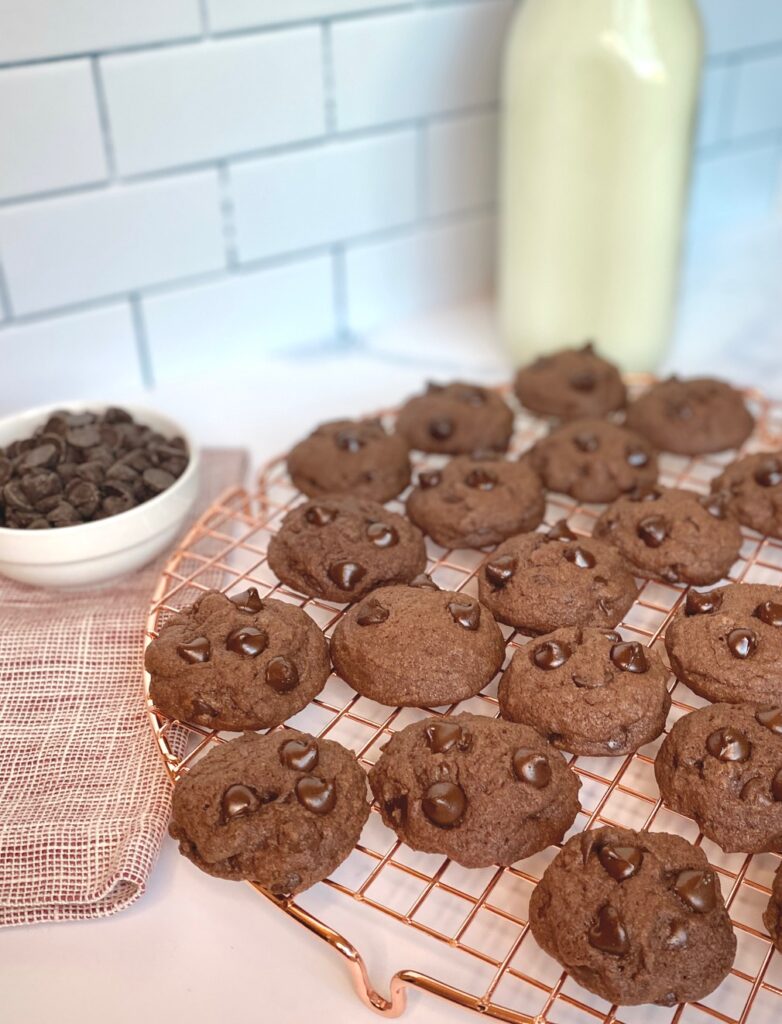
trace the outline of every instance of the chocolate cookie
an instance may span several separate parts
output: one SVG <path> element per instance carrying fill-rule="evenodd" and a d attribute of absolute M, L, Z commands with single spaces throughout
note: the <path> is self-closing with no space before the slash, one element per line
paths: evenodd
<path fill-rule="evenodd" d="M 715 873 L 710 868 L 704 852 L 677 836 L 660 832 L 633 831 L 614 827 L 591 830 L 571 838 L 546 870 L 530 901 L 530 927 L 536 940 L 543 950 L 556 959 L 580 985 L 616 1005 L 635 1005 L 651 1003 L 667 1006 L 701 999 L 717 987 L 730 970 L 736 951 L 736 940 Z"/>
<path fill-rule="evenodd" d="M 723 473 L 712 481 L 712 491 L 718 494 L 725 494 L 727 506 L 740 523 L 767 536 L 782 538 L 782 451 L 757 453 L 737 460 L 730 464 Z"/>
<path fill-rule="evenodd" d="M 514 386 L 519 401 L 532 412 L 568 420 L 584 417 L 601 417 L 626 406 L 626 389 L 618 369 L 596 353 L 591 343 L 579 349 L 565 349 L 551 355 L 542 356 L 530 365 L 519 370 Z"/>
<path fill-rule="evenodd" d="M 782 952 L 782 864 L 775 873 L 772 889 L 772 893 L 766 910 L 763 915 L 763 919 L 776 948 Z"/>
<path fill-rule="evenodd" d="M 741 703 L 782 702 L 782 588 L 767 585 L 742 583 L 730 585 L 703 593 L 690 590 L 682 607 L 667 627 L 665 642 L 673 672 L 696 693 L 713 702 Z"/>
<path fill-rule="evenodd" d="M 470 453 L 481 450 L 503 451 L 507 449 L 513 426 L 512 412 L 500 395 L 493 390 L 461 382 L 455 382 L 445 385 L 429 383 L 425 394 L 410 398 L 403 406 L 398 415 L 397 430 L 406 437 L 411 447 L 428 452 L 451 454 Z"/>
<path fill-rule="evenodd" d="M 740 392 L 724 382 L 708 378 L 682 380 L 673 377 L 653 385 L 627 408 L 626 425 L 645 437 L 659 449 L 685 455 L 705 454 L 739 447 L 752 432 L 754 421 Z"/>
<path fill-rule="evenodd" d="M 559 841 L 573 822 L 579 809 L 578 794 L 580 780 L 568 767 L 563 757 L 533 730 L 525 726 L 465 713 L 446 718 L 431 718 L 413 723 L 393 736 L 368 776 L 384 821 L 414 850 L 444 854 L 466 867 L 485 867 L 496 863 L 509 865 Z"/>
<path fill-rule="evenodd" d="M 649 443 L 633 432 L 605 420 L 595 419 L 579 419 L 561 426 L 534 446 L 527 456 L 548 489 L 571 495 L 579 501 L 592 502 L 608 502 L 639 487 L 646 487 L 657 481 L 658 467 L 656 454 Z"/>
<path fill-rule="evenodd" d="M 401 516 L 372 501 L 344 496 L 325 496 L 299 505 L 286 515 L 277 534 L 271 539 L 268 550 L 268 564 L 281 581 L 300 593 L 337 602 L 356 601 L 377 586 L 409 581 L 424 570 L 426 563 L 425 545 L 420 531 Z"/>
<path fill-rule="evenodd" d="M 292 730 L 280 730 L 260 736 L 248 734 L 211 749 L 177 784 L 174 790 L 170 835 L 179 841 L 180 852 L 208 874 L 226 879 L 255 881 L 274 893 L 297 893 L 328 876 L 351 853 L 369 813 L 365 774 L 351 752 L 337 743 Z"/>
<path fill-rule="evenodd" d="M 564 626 L 594 626 L 600 628 L 612 628 L 621 620 L 637 596 L 636 584 L 618 553 L 609 544 L 590 538 L 575 537 L 563 521 L 546 533 L 528 533 L 511 538 L 498 547 L 482 566 L 478 576 L 480 599 L 499 621 L 513 626 L 525 633 L 546 633 Z"/>
<path fill-rule="evenodd" d="M 716 496 L 701 496 L 691 491 L 658 486 L 647 491 L 621 497 L 611 504 L 598 519 L 593 532 L 595 537 L 602 538 L 613 544 L 638 575 L 671 583 L 682 582 L 699 585 L 714 583 L 726 576 L 739 554 L 742 534 L 735 520 L 726 510 L 724 502 Z"/>
<path fill-rule="evenodd" d="M 400 493 L 410 481 L 410 463 L 407 443 L 401 435 L 387 433 L 378 419 L 361 421 L 341 420 L 322 424 L 290 451 L 287 461 L 288 472 L 295 486 L 308 496 L 316 497 L 326 494 L 347 494 L 380 502 L 388 501 Z"/>
<path fill-rule="evenodd" d="M 656 738 L 663 731 L 671 702 L 666 686 L 668 672 L 655 653 L 637 642 L 623 642 L 618 633 L 590 628 L 567 627 L 545 635 L 518 649 L 501 679 L 498 697 L 503 717 L 533 727 L 559 749 L 578 754 L 597 756 L 625 755 Z"/>
<path fill-rule="evenodd" d="M 337 625 L 331 643 L 332 656 L 338 674 L 361 694 L 386 705 L 436 707 L 469 698 L 483 689 L 500 669 L 504 658 L 504 639 L 490 611 L 466 594 L 438 590 L 435 585 L 424 581 L 424 586 L 397 586 L 378 589 L 348 611 Z"/>
<path fill-rule="evenodd" d="M 537 474 L 525 462 L 510 462 L 499 456 L 463 456 L 454 457 L 440 470 L 419 473 L 417 484 L 407 499 L 408 517 L 444 548 L 478 548 L 498 543 L 512 535 L 534 529 L 542 521 L 545 508 L 544 492 Z"/>
<path fill-rule="evenodd" d="M 261 599 L 255 587 L 229 598 L 217 591 L 207 592 L 192 605 L 168 620 L 146 650 L 145 665 L 151 676 L 150 695 L 157 708 L 170 718 L 213 728 L 233 731 L 263 729 L 278 725 L 305 707 L 323 689 L 330 670 L 327 642 L 317 624 L 299 607 L 272 599 Z"/>
<path fill-rule="evenodd" d="M 727 852 L 757 853 L 782 850 L 782 706 L 720 703 L 706 706 L 682 717 L 675 724 L 659 750 L 655 764 L 655 774 L 664 802 L 674 810 L 695 820 L 703 833 Z"/>

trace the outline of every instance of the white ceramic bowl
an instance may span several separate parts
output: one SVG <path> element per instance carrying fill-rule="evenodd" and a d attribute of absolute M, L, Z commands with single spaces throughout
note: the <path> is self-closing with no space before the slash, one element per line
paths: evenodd
<path fill-rule="evenodd" d="M 182 436 L 188 446 L 189 462 L 184 472 L 170 488 L 135 508 L 98 521 L 46 530 L 29 530 L 0 527 L 0 573 L 19 581 L 40 586 L 71 588 L 99 584 L 137 569 L 146 564 L 159 554 L 175 539 L 196 499 L 199 473 L 199 455 L 191 440 L 178 424 L 157 412 L 134 406 L 123 406 L 138 422 L 152 427 L 167 437 Z M 0 447 L 30 436 L 57 409 L 102 412 L 107 406 L 92 402 L 79 402 L 41 407 L 0 420 Z"/>

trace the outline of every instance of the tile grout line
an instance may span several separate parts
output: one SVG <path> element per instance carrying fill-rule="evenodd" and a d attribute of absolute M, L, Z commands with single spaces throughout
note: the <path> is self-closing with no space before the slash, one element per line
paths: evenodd
<path fill-rule="evenodd" d="M 208 5 L 209 0 L 198 0 L 199 10 L 202 31 L 204 38 L 211 38 L 212 34 L 211 30 Z"/>
<path fill-rule="evenodd" d="M 0 321 L 0 329 L 6 326 L 10 326 L 14 321 L 14 312 L 4 268 L 0 259 L 0 307 L 5 315 L 5 319 Z"/>
<path fill-rule="evenodd" d="M 218 177 L 219 199 L 223 240 L 225 252 L 226 265 L 229 270 L 236 270 L 240 264 L 237 240 L 237 230 L 234 199 L 231 189 L 230 169 L 226 160 L 218 163 Z"/>
<path fill-rule="evenodd" d="M 321 28 L 321 42 L 322 72 L 324 96 L 324 120 L 325 130 L 328 137 L 335 135 L 338 130 L 336 90 L 336 72 L 334 60 L 332 31 L 330 21 L 325 21 Z"/>
<path fill-rule="evenodd" d="M 132 292 L 129 296 L 129 301 L 141 377 L 144 388 L 151 391 L 155 388 L 155 383 L 151 352 L 141 298 L 138 292 Z"/>
<path fill-rule="evenodd" d="M 107 99 L 99 61 L 99 58 L 94 56 L 90 59 L 91 71 L 96 98 L 96 102 L 108 176 L 111 180 L 117 176 L 116 156 L 112 134 Z"/>

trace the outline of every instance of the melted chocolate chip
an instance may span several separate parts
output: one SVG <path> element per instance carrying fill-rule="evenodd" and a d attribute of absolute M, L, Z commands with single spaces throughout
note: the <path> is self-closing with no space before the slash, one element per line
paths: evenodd
<path fill-rule="evenodd" d="M 617 631 L 613 630 L 605 630 L 602 635 L 607 639 L 615 643 L 621 642 L 621 635 Z"/>
<path fill-rule="evenodd" d="M 261 611 L 263 607 L 263 602 L 256 588 L 252 587 L 240 593 L 230 597 L 231 602 L 240 610 L 246 612 L 255 614 Z"/>
<path fill-rule="evenodd" d="M 782 769 L 779 769 L 773 778 L 771 788 L 773 797 L 776 802 L 782 802 Z"/>
<path fill-rule="evenodd" d="M 770 706 L 760 709 L 756 712 L 755 717 L 758 723 L 777 735 L 782 735 L 782 708 L 775 706 Z"/>
<path fill-rule="evenodd" d="M 353 590 L 364 577 L 366 574 L 366 569 L 359 564 L 348 561 L 342 561 L 333 564 L 328 568 L 327 573 L 329 577 L 336 586 L 343 590 L 348 591 Z"/>
<path fill-rule="evenodd" d="M 454 600 L 449 603 L 447 607 L 455 623 L 470 631 L 475 631 L 479 629 L 481 612 L 480 606 L 477 602 L 467 601 L 458 601 Z"/>
<path fill-rule="evenodd" d="M 758 644 L 758 639 L 756 634 L 751 630 L 744 628 L 736 628 L 729 632 L 726 639 L 727 645 L 732 655 L 736 658 L 741 660 L 745 660 L 751 657 L 755 654 Z"/>
<path fill-rule="evenodd" d="M 665 943 L 666 948 L 672 950 L 678 950 L 686 948 L 688 944 L 688 930 L 684 921 L 674 920 L 669 923 Z"/>
<path fill-rule="evenodd" d="M 369 525 L 366 532 L 368 537 L 375 546 L 382 549 L 394 546 L 399 543 L 399 534 L 395 528 L 381 522 L 374 522 Z"/>
<path fill-rule="evenodd" d="M 593 391 L 597 384 L 597 380 L 594 374 L 588 371 L 585 371 L 571 376 L 569 381 L 570 387 L 575 390 L 583 393 L 587 393 Z"/>
<path fill-rule="evenodd" d="M 518 780 L 532 786 L 537 789 L 543 789 L 550 783 L 552 776 L 551 768 L 547 758 L 542 754 L 526 748 L 519 748 L 514 753 L 512 758 L 513 770 Z"/>
<path fill-rule="evenodd" d="M 356 621 L 359 626 L 375 625 L 386 621 L 389 617 L 390 613 L 389 609 L 381 605 L 377 598 L 373 598 L 362 606 L 357 615 Z"/>
<path fill-rule="evenodd" d="M 486 564 L 484 571 L 487 580 L 495 589 L 499 589 L 505 586 L 513 576 L 517 567 L 517 561 L 512 555 L 503 555 L 494 558 Z"/>
<path fill-rule="evenodd" d="M 716 591 L 702 593 L 697 591 L 691 590 L 687 594 L 684 611 L 686 616 L 691 616 L 703 614 L 709 614 L 720 609 L 723 601 L 723 594 Z"/>
<path fill-rule="evenodd" d="M 699 498 L 700 503 L 705 510 L 713 517 L 720 520 L 724 520 L 727 515 L 727 508 L 728 496 L 724 493 L 716 493 L 711 495 Z"/>
<path fill-rule="evenodd" d="M 777 459 L 769 459 L 759 466 L 754 475 L 755 481 L 761 486 L 766 488 L 776 486 L 782 483 L 782 465 Z"/>
<path fill-rule="evenodd" d="M 257 809 L 261 802 L 256 792 L 251 788 L 242 784 L 236 784 L 227 788 L 223 794 L 222 803 L 223 822 L 248 814 Z"/>
<path fill-rule="evenodd" d="M 431 437 L 436 440 L 444 441 L 452 436 L 454 429 L 454 425 L 452 420 L 446 417 L 442 417 L 430 421 L 428 429 Z"/>
<path fill-rule="evenodd" d="M 776 627 L 782 627 L 782 604 L 771 601 L 766 601 L 757 606 L 753 612 L 753 616 L 758 618 L 767 624 Z"/>
<path fill-rule="evenodd" d="M 213 718 L 218 715 L 218 711 L 209 704 L 200 698 L 196 698 L 192 704 L 192 715 Z"/>
<path fill-rule="evenodd" d="M 554 670 L 564 665 L 571 656 L 572 652 L 568 645 L 557 641 L 547 641 L 536 647 L 532 653 L 532 657 L 535 665 L 542 670 Z"/>
<path fill-rule="evenodd" d="M 578 540 L 577 536 L 569 527 L 566 519 L 561 519 L 554 524 L 549 530 L 546 535 L 548 540 L 564 542 Z"/>
<path fill-rule="evenodd" d="M 299 803 L 312 813 L 319 815 L 327 814 L 334 808 L 336 801 L 336 788 L 334 783 L 311 775 L 307 775 L 298 779 L 295 786 L 295 791 Z"/>
<path fill-rule="evenodd" d="M 710 734 L 706 741 L 706 746 L 709 753 L 716 758 L 725 762 L 743 762 L 749 759 L 751 752 L 751 743 L 746 735 L 733 727 L 725 727 Z"/>
<path fill-rule="evenodd" d="M 683 903 L 696 913 L 708 913 L 715 909 L 717 904 L 716 876 L 710 871 L 688 869 L 681 872 L 675 878 L 673 890 Z"/>
<path fill-rule="evenodd" d="M 643 857 L 643 851 L 637 847 L 625 845 L 606 844 L 599 849 L 598 856 L 600 862 L 606 871 L 614 880 L 621 882 L 635 875 L 642 865 Z"/>
<path fill-rule="evenodd" d="M 454 722 L 443 721 L 428 724 L 425 729 L 426 741 L 432 753 L 447 753 L 455 748 L 463 752 L 469 750 L 472 740 L 471 735 L 458 724 Z"/>
<path fill-rule="evenodd" d="M 294 771 L 309 772 L 317 765 L 319 758 L 319 752 L 316 740 L 310 737 L 305 739 L 291 739 L 282 744 L 279 750 L 279 759 L 284 766 Z"/>
<path fill-rule="evenodd" d="M 226 640 L 226 646 L 228 650 L 246 657 L 255 657 L 261 654 L 266 648 L 268 644 L 268 636 L 263 630 L 250 626 L 244 626 L 231 631 Z"/>
<path fill-rule="evenodd" d="M 423 489 L 428 489 L 436 487 L 440 485 L 442 478 L 442 474 L 438 471 L 427 471 L 425 472 L 421 472 L 418 477 L 418 486 Z"/>
<path fill-rule="evenodd" d="M 422 797 L 422 811 L 432 824 L 445 829 L 457 826 L 461 821 L 467 809 L 467 798 L 462 788 L 455 783 L 447 781 L 440 781 L 429 786 Z"/>
<path fill-rule="evenodd" d="M 740 795 L 741 800 L 755 806 L 762 807 L 769 806 L 773 803 L 768 784 L 758 777 L 754 777 L 749 779 L 742 789 Z"/>
<path fill-rule="evenodd" d="M 484 469 L 474 469 L 469 472 L 465 478 L 465 484 L 472 488 L 484 491 L 491 491 L 498 483 L 498 477 L 493 473 Z"/>
<path fill-rule="evenodd" d="M 420 573 L 410 581 L 409 586 L 424 589 L 439 590 L 439 588 L 429 575 L 425 573 Z"/>
<path fill-rule="evenodd" d="M 336 518 L 337 514 L 336 510 L 327 508 L 320 505 L 315 505 L 307 509 L 305 516 L 306 521 L 312 525 L 320 526 L 324 526 L 331 522 Z"/>
<path fill-rule="evenodd" d="M 334 438 L 336 446 L 341 450 L 352 453 L 356 453 L 365 446 L 365 442 L 354 429 L 345 429 L 338 432 Z"/>
<path fill-rule="evenodd" d="M 663 518 L 659 516 L 651 516 L 645 518 L 638 523 L 636 530 L 636 534 L 644 543 L 647 547 L 654 548 L 660 547 L 668 536 L 667 526 Z"/>
<path fill-rule="evenodd" d="M 628 952 L 630 943 L 626 928 L 617 910 L 609 905 L 605 905 L 599 910 L 595 921 L 590 928 L 588 934 L 588 940 L 591 946 L 603 952 L 616 956 L 622 956 Z"/>
<path fill-rule="evenodd" d="M 408 808 L 408 798 L 407 794 L 400 794 L 385 801 L 384 806 L 385 814 L 392 823 L 399 826 L 406 820 Z"/>
<path fill-rule="evenodd" d="M 299 675 L 295 664 L 283 656 L 274 656 L 267 664 L 265 675 L 265 681 L 271 688 L 280 693 L 288 693 L 298 685 Z"/>
<path fill-rule="evenodd" d="M 487 401 L 487 396 L 485 391 L 477 387 L 461 388 L 454 396 L 459 400 L 476 407 L 485 405 Z"/>
<path fill-rule="evenodd" d="M 638 642 L 621 642 L 611 647 L 610 658 L 613 664 L 622 671 L 638 674 L 648 672 L 649 666 L 644 646 Z"/>
<path fill-rule="evenodd" d="M 592 433 L 583 433 L 575 435 L 572 439 L 573 445 L 580 451 L 584 453 L 594 453 L 599 447 L 600 443 L 598 437 Z"/>
<path fill-rule="evenodd" d="M 209 662 L 211 655 L 211 644 L 208 638 L 204 637 L 198 637 L 191 641 L 177 646 L 176 650 L 179 657 L 189 664 L 199 664 Z"/>
<path fill-rule="evenodd" d="M 634 468 L 643 468 L 650 462 L 650 456 L 646 451 L 640 448 L 634 448 L 628 447 L 626 450 L 626 460 L 629 465 Z"/>
<path fill-rule="evenodd" d="M 576 546 L 571 548 L 567 548 L 564 552 L 565 559 L 579 568 L 593 568 L 596 564 L 596 560 L 593 554 L 589 551 L 579 546 Z"/>

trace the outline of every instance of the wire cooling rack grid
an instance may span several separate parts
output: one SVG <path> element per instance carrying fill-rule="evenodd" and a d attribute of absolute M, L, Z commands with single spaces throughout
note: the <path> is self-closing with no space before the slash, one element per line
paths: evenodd
<path fill-rule="evenodd" d="M 441 857 L 416 853 L 397 840 L 374 808 L 355 851 L 330 878 L 294 900 L 272 896 L 257 886 L 253 887 L 340 952 L 349 963 L 360 998 L 378 1012 L 395 1017 L 403 1011 L 407 985 L 428 991 L 497 1020 L 539 1024 L 779 1024 L 782 1013 L 782 957 L 776 957 L 761 920 L 778 857 L 727 855 L 698 833 L 695 823 L 662 807 L 652 771 L 659 740 L 624 758 L 568 757 L 582 781 L 580 813 L 569 834 L 597 825 L 611 824 L 675 832 L 703 846 L 720 880 L 738 936 L 738 954 L 730 977 L 702 1003 L 674 1007 L 614 1007 L 578 986 L 536 944 L 526 925 L 529 895 L 558 848 L 551 848 L 512 867 L 469 871 Z M 255 493 L 231 490 L 204 514 L 171 558 L 160 579 L 149 616 L 148 637 L 153 638 L 166 617 L 212 587 L 230 594 L 255 585 L 261 594 L 301 605 L 329 636 L 342 613 L 342 606 L 300 596 L 277 583 L 266 562 L 267 545 L 287 511 L 302 499 L 287 477 L 284 457 L 271 462 L 262 473 Z M 390 734 L 429 712 L 385 707 L 360 696 L 333 674 L 320 696 L 286 724 L 339 741 L 354 750 L 365 768 L 374 763 Z M 417 931 L 422 947 L 433 940 L 447 957 L 446 982 L 412 969 L 393 976 L 389 999 L 372 988 L 362 957 L 349 941 L 320 918 L 337 912 L 351 920 L 378 912 Z M 646 581 L 619 630 L 626 639 L 638 639 L 665 654 L 662 642 L 666 625 L 686 594 L 685 587 Z M 150 720 L 173 782 L 213 745 L 232 736 L 166 720 L 149 701 Z M 782 543 L 745 530 L 742 551 L 729 579 L 782 584 Z M 428 570 L 441 587 L 477 595 L 476 573 L 486 552 L 446 550 L 427 540 Z M 706 492 L 711 479 L 734 456 L 730 453 L 699 459 L 663 455 L 660 482 Z M 782 447 L 782 408 L 753 392 L 746 395 L 759 420 L 745 451 Z M 566 516 L 575 532 L 589 534 L 601 507 L 550 494 L 544 521 L 549 525 Z M 545 424 L 518 410 L 511 454 L 521 453 L 546 432 Z M 497 678 L 478 697 L 436 711 L 445 715 L 464 710 L 497 716 Z M 705 703 L 671 675 L 672 720 Z M 507 643 L 507 660 L 528 639 L 502 626 Z M 418 454 L 414 471 L 441 465 L 443 458 Z M 404 495 L 389 507 L 403 512 Z M 314 904 L 320 917 L 305 908 Z M 382 416 L 392 424 L 393 411 Z"/>

